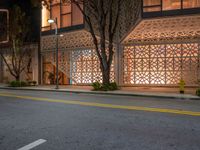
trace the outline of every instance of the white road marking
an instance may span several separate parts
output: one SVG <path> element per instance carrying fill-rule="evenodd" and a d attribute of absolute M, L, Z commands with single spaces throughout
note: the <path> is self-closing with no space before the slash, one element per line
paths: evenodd
<path fill-rule="evenodd" d="M 33 148 L 46 142 L 46 140 L 42 139 L 40 139 L 38 140 L 23 147 L 18 149 L 19 150 L 29 150 Z"/>

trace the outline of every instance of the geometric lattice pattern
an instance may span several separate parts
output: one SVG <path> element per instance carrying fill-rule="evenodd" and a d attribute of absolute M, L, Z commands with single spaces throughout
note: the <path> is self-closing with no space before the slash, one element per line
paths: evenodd
<path fill-rule="evenodd" d="M 125 44 L 142 44 L 147 43 L 147 44 L 151 43 L 166 42 L 194 42 L 198 42 L 200 38 L 200 15 L 190 15 L 192 16 L 165 17 L 161 18 L 147 19 L 143 19 L 125 39 L 123 42 Z"/>
<path fill-rule="evenodd" d="M 79 31 L 69 32 L 62 33 L 63 35 L 63 37 L 58 37 L 59 39 L 59 44 L 58 42 L 59 49 L 71 50 L 77 48 L 83 48 L 94 47 L 93 45 L 92 38 L 89 32 L 88 32 L 84 30 L 77 30 Z M 41 48 L 42 52 L 49 51 L 51 51 L 56 48 L 56 36 L 54 35 L 50 35 L 46 36 L 42 36 L 41 39 Z"/>
<path fill-rule="evenodd" d="M 199 77 L 199 73 L 200 48 L 200 44 L 194 43 L 190 43 L 186 44 L 162 44 L 154 45 L 132 46 L 125 46 L 124 51 L 123 68 L 123 74 L 124 84 L 129 85 L 133 84 L 166 85 L 177 85 L 181 78 L 184 79 L 187 85 L 196 85 Z"/>
<path fill-rule="evenodd" d="M 60 71 L 66 75 L 69 76 L 70 72 L 69 67 L 70 63 L 69 62 L 69 58 L 70 54 L 69 51 L 62 51 L 58 53 L 58 61 L 59 71 Z M 55 52 L 51 52 L 47 53 L 42 53 L 43 57 L 45 57 L 45 59 L 49 61 L 54 66 L 56 66 L 56 59 Z"/>
<path fill-rule="evenodd" d="M 97 81 L 102 82 L 102 74 L 100 68 L 100 63 L 95 51 L 96 50 L 91 49 L 87 49 L 85 50 L 75 50 L 71 51 L 71 58 L 72 80 L 72 84 L 89 84 Z M 110 75 L 112 83 L 114 80 L 114 64 L 112 64 L 111 71 L 111 75 Z"/>
<path fill-rule="evenodd" d="M 58 68 L 60 72 L 64 73 L 67 78 L 71 80 L 71 84 L 88 84 L 92 83 L 96 81 L 102 82 L 102 75 L 101 73 L 99 60 L 96 54 L 95 50 L 91 49 L 83 49 L 79 50 L 75 50 L 59 51 L 58 59 L 59 61 L 59 68 Z M 55 52 L 47 52 L 42 54 L 43 56 L 43 60 L 44 58 L 46 59 L 42 61 L 50 62 L 52 66 L 56 67 L 56 65 Z M 114 79 L 114 64 L 113 62 L 111 69 L 111 80 L 113 83 Z M 48 70 L 51 72 L 53 72 L 53 70 Z M 43 70 L 43 72 L 46 72 L 46 70 Z M 44 76 L 45 78 L 45 73 Z"/>
<path fill-rule="evenodd" d="M 61 33 L 65 36 L 59 38 L 59 45 L 58 43 L 59 51 L 62 50 L 64 51 L 59 53 L 59 71 L 60 71 L 66 75 L 70 80 L 72 84 L 88 84 L 92 83 L 96 81 L 102 82 L 102 74 L 100 68 L 100 64 L 97 56 L 95 50 L 93 50 L 94 46 L 90 33 L 85 30 L 77 30 L 79 31 Z M 50 55 L 45 57 L 49 57 L 49 60 L 54 67 L 55 67 L 55 54 L 52 55 L 52 51 L 55 51 L 56 43 L 56 36 L 54 35 L 50 35 L 48 36 L 43 36 L 41 37 L 41 41 L 42 51 L 43 55 L 47 55 L 50 54 Z M 114 81 L 114 64 L 112 64 L 111 71 L 111 81 Z"/>
<path fill-rule="evenodd" d="M 44 67 L 43 70 L 43 82 L 46 84 L 50 83 L 49 82 L 49 81 L 48 77 L 49 73 L 53 73 L 55 76 L 54 67 L 56 68 L 56 57 L 55 52 L 49 52 L 47 53 L 42 53 L 43 59 L 43 64 L 48 64 L 49 66 L 47 68 L 43 66 Z M 64 74 L 67 79 L 70 79 L 70 52 L 68 51 L 59 51 L 58 56 L 58 68 L 59 72 Z"/>

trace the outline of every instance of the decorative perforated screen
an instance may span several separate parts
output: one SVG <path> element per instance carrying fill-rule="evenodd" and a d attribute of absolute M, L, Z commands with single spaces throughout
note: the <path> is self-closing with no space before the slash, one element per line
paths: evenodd
<path fill-rule="evenodd" d="M 129 85 L 137 84 L 146 85 L 177 85 L 180 79 L 183 78 L 187 85 L 196 85 L 199 75 L 199 71 L 200 49 L 200 44 L 196 43 L 190 43 L 186 44 L 161 44 L 157 45 L 129 46 L 124 46 L 123 71 L 123 79 L 124 84 Z"/>
<path fill-rule="evenodd" d="M 97 81 L 102 82 L 102 76 L 100 68 L 100 64 L 97 56 L 95 50 L 91 49 L 82 49 L 80 50 L 71 50 L 63 51 L 59 52 L 59 70 L 60 84 L 89 84 Z M 42 54 L 43 56 L 43 83 L 46 84 L 54 84 L 55 80 L 55 74 L 56 74 L 55 70 L 56 64 L 55 53 L 53 52 L 47 52 Z M 111 71 L 111 81 L 114 81 L 114 64 L 112 64 Z M 53 75 L 52 80 L 51 82 L 50 74 L 51 75 Z M 69 80 L 72 82 L 67 82 Z"/>
<path fill-rule="evenodd" d="M 132 31 L 128 36 L 124 39 L 123 44 L 133 44 L 131 43 L 137 44 L 141 44 L 158 43 L 169 43 L 174 42 L 179 43 L 186 42 L 184 43 L 193 42 L 198 42 L 200 38 L 200 27 L 199 29 L 200 23 L 200 15 L 192 15 L 190 16 L 183 16 L 169 17 L 165 17 L 149 19 L 143 19 Z"/>
<path fill-rule="evenodd" d="M 54 84 L 56 80 L 56 57 L 55 52 L 47 52 L 49 53 L 44 53 L 42 54 L 43 66 L 43 83 L 46 84 Z M 70 52 L 68 51 L 60 51 L 58 55 L 58 60 L 59 68 L 58 66 L 59 74 L 59 83 L 62 84 L 69 84 L 70 76 Z"/>
<path fill-rule="evenodd" d="M 100 68 L 100 63 L 96 54 L 95 50 L 89 49 L 87 50 L 76 50 L 72 51 L 71 61 L 72 77 L 72 84 L 86 84 L 92 83 L 97 81 L 102 82 L 102 74 Z M 114 81 L 114 64 L 112 64 L 111 71 L 111 81 Z M 76 83 L 75 82 L 76 80 Z"/>

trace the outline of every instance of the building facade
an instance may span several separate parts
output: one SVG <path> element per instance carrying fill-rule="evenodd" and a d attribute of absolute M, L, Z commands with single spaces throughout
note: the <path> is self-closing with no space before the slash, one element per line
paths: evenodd
<path fill-rule="evenodd" d="M 122 10 L 117 36 L 115 43 L 115 54 L 111 71 L 111 81 L 115 81 L 122 86 L 177 86 L 181 78 L 186 82 L 186 86 L 197 86 L 197 82 L 200 78 L 200 0 L 145 0 L 141 1 L 141 9 L 140 14 L 136 16 L 134 1 L 128 1 L 121 6 Z M 49 8 L 43 7 L 42 11 L 41 30 L 41 40 L 39 54 L 36 45 L 32 53 L 32 70 L 29 76 L 32 80 L 36 80 L 44 84 L 55 84 L 56 64 L 56 37 L 54 34 L 55 27 L 46 21 L 50 18 L 57 18 L 59 31 L 63 36 L 58 38 L 59 52 L 58 56 L 59 64 L 59 83 L 63 85 L 87 85 L 97 81 L 102 81 L 102 77 L 98 58 L 94 49 L 92 38 L 88 30 L 81 13 L 75 5 L 64 4 L 61 0 L 52 0 Z M 0 77 L 2 83 L 13 79 L 9 74 L 8 70 L 1 59 L 1 72 L 3 72 Z M 23 75 L 23 80 L 26 80 L 27 77 Z"/>
<path fill-rule="evenodd" d="M 139 17 L 135 17 L 134 10 L 134 3 L 125 3 L 122 7 L 122 14 L 120 18 L 120 23 L 118 31 L 119 39 L 116 43 L 115 54 L 111 72 L 111 80 L 116 82 L 122 86 L 178 86 L 179 81 L 182 79 L 186 82 L 186 86 L 197 86 L 197 82 L 200 78 L 200 0 L 143 0 L 141 6 L 141 13 Z M 50 8 L 43 7 L 42 12 L 41 55 L 41 74 L 42 84 L 54 84 L 55 80 L 56 67 L 55 63 L 56 39 L 53 25 L 48 24 L 47 19 L 52 18 L 58 18 L 58 23 L 59 33 L 64 36 L 59 38 L 59 53 L 58 57 L 59 63 L 59 83 L 65 85 L 81 85 L 90 84 L 96 81 L 102 81 L 101 73 L 99 63 L 90 34 L 87 29 L 82 15 L 78 8 L 74 5 L 65 4 L 58 0 L 53 0 L 50 5 Z"/>
<path fill-rule="evenodd" d="M 200 71 L 199 67 L 200 63 L 199 59 L 200 49 L 200 17 L 199 13 L 200 9 L 200 0 L 144 0 L 142 9 L 143 11 L 142 15 L 143 17 L 138 24 L 123 41 L 122 43 L 124 47 L 123 56 L 124 61 L 123 64 L 123 83 L 126 85 L 154 85 L 152 86 L 160 85 L 173 86 L 178 84 L 181 78 L 185 81 L 187 86 L 195 86 L 199 79 Z"/>
<path fill-rule="evenodd" d="M 38 73 L 39 68 L 38 53 L 38 40 L 40 36 L 39 37 L 40 26 L 37 27 L 31 23 L 35 21 L 34 13 L 39 12 L 40 14 L 40 10 L 38 8 L 38 11 L 34 10 L 29 11 L 31 8 L 30 1 L 24 0 L 25 1 L 22 0 L 15 2 L 8 0 L 2 0 L 0 3 L 0 50 L 6 60 L 6 63 L 5 62 L 3 58 L 0 55 L 0 83 L 7 83 L 15 79 L 11 74 L 8 67 L 7 66 L 9 66 L 11 70 L 17 70 L 16 67 L 20 65 L 16 65 L 19 61 L 14 62 L 12 59 L 16 60 L 18 59 L 14 59 L 12 39 L 11 41 L 11 35 L 12 33 L 10 28 L 13 23 L 13 18 L 12 20 L 13 12 L 12 14 L 13 8 L 14 6 L 18 6 L 22 10 L 25 12 L 26 16 L 30 17 L 30 22 L 29 28 L 30 26 L 30 32 L 28 33 L 29 37 L 28 38 L 26 37 L 27 41 L 24 41 L 24 42 L 23 46 L 20 46 L 20 50 L 21 49 L 27 50 L 29 56 L 28 57 L 22 57 L 21 62 L 27 59 L 27 63 L 22 63 L 24 64 L 20 66 L 25 66 L 25 68 L 20 75 L 20 80 L 27 81 L 39 81 L 38 77 L 39 71 Z M 7 65 L 5 64 L 7 63 L 9 64 Z M 23 56 L 25 55 L 20 55 Z"/>
<path fill-rule="evenodd" d="M 25 63 L 20 67 L 25 67 L 25 68 L 20 75 L 20 79 L 18 80 L 25 81 L 36 81 L 38 84 L 39 79 L 38 78 L 38 72 L 39 68 L 38 59 L 38 44 L 36 43 L 32 43 L 30 44 L 24 45 L 22 48 L 29 51 L 29 56 L 27 57 L 25 57 L 21 60 Z M 10 72 L 8 67 L 2 57 L 0 57 L 0 73 L 1 71 L 0 78 L 0 83 L 4 83 L 6 84 L 12 81 L 16 80 L 14 76 L 12 76 Z M 0 44 L 0 49 L 4 54 L 4 56 L 7 62 L 11 69 L 14 69 L 12 59 L 14 56 L 12 55 L 13 49 L 12 51 L 12 46 L 8 44 Z M 18 60 L 16 63 L 19 62 Z"/>
<path fill-rule="evenodd" d="M 102 81 L 102 78 L 99 61 L 95 52 L 92 38 L 88 30 L 87 26 L 84 22 L 82 14 L 77 7 L 73 4 L 66 4 L 59 1 L 52 1 L 49 8 L 44 6 L 42 12 L 42 25 L 41 48 L 42 72 L 41 76 L 43 84 L 52 84 L 55 82 L 56 66 L 56 62 L 55 64 L 56 57 L 55 53 L 56 49 L 56 37 L 54 34 L 54 25 L 48 24 L 47 19 L 50 18 L 57 18 L 59 33 L 63 35 L 63 37 L 59 37 L 58 43 L 59 47 L 59 78 L 60 84 L 68 85 L 66 84 L 81 85 L 90 84 L 96 81 Z M 121 37 L 132 25 L 132 21 L 131 19 L 127 21 L 126 20 L 127 24 L 123 25 L 125 21 L 121 21 L 121 26 L 125 26 L 122 29 L 118 30 Z M 116 77 L 117 65 L 114 61 L 118 61 L 116 55 L 112 65 L 111 74 L 111 81 L 115 81 Z M 121 20 L 127 19 L 126 12 L 133 12 L 134 15 L 133 9 L 129 6 L 129 11 L 125 11 L 125 9 L 122 11 L 124 15 L 120 17 L 120 21 Z M 131 6 L 135 7 L 133 6 L 134 2 Z"/>

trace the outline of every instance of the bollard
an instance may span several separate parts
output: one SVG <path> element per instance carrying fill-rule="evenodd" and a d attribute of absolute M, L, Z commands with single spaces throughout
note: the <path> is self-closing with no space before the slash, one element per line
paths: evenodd
<path fill-rule="evenodd" d="M 182 78 L 179 83 L 179 89 L 181 94 L 184 94 L 185 88 L 185 82 Z"/>

